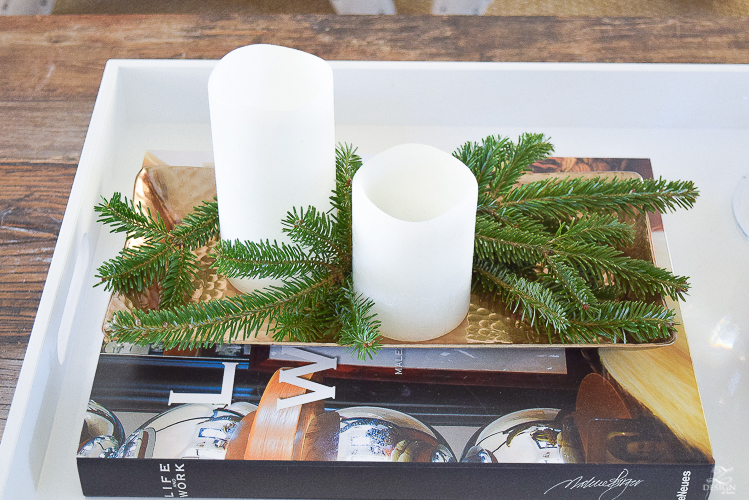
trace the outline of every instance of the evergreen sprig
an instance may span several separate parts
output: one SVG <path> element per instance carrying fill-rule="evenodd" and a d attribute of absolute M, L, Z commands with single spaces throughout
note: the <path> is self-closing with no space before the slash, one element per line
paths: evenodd
<path fill-rule="evenodd" d="M 121 193 L 114 193 L 110 200 L 103 199 L 103 203 L 95 207 L 95 211 L 101 214 L 98 221 L 111 226 L 111 233 L 126 233 L 128 238 L 144 238 L 158 241 L 168 237 L 168 230 L 164 221 L 158 212 L 154 216 L 149 208 L 144 211 L 140 203 L 136 206 L 132 200 L 123 199 Z"/>
<path fill-rule="evenodd" d="M 95 211 L 100 214 L 98 221 L 112 226 L 112 232 L 125 233 L 128 239 L 142 238 L 138 245 L 126 246 L 117 257 L 106 262 L 98 269 L 97 277 L 102 280 L 97 285 L 104 285 L 105 289 L 124 294 L 142 292 L 155 285 L 160 285 L 160 308 L 172 308 L 184 304 L 195 289 L 194 281 L 199 269 L 196 256 L 192 253 L 219 235 L 218 211 L 215 201 L 200 205 L 173 228 L 169 229 L 159 214 L 155 214 L 130 200 L 123 200 L 121 193 L 114 193 L 112 197 L 96 206 Z"/>
<path fill-rule="evenodd" d="M 250 338 L 265 330 L 276 341 L 312 342 L 331 338 L 348 347 L 360 358 L 373 355 L 380 347 L 378 339 L 379 322 L 371 312 L 372 301 L 355 294 L 351 280 L 351 180 L 362 163 L 353 146 L 344 145 L 336 150 L 336 187 L 331 196 L 332 211 L 323 213 L 313 207 L 292 209 L 280 223 L 290 242 L 219 241 L 215 246 L 215 267 L 218 273 L 229 278 L 267 278 L 281 280 L 281 284 L 267 287 L 249 294 L 199 303 L 181 304 L 170 302 L 156 311 L 119 311 L 113 317 L 109 331 L 111 336 L 125 342 L 144 343 L 164 342 L 165 347 L 185 347 L 204 346 Z M 194 244 L 206 243 L 218 235 L 218 225 L 207 224 L 206 215 L 217 211 L 215 202 L 199 207 L 172 231 L 158 234 L 160 246 L 174 241 L 186 249 L 194 249 Z M 191 252 L 165 252 L 166 259 L 151 259 L 160 265 L 142 283 L 145 289 L 158 279 L 164 293 L 185 295 L 188 280 L 178 281 L 178 277 L 188 278 L 193 274 Z M 147 234 L 140 227 L 158 226 L 158 219 L 124 202 L 116 195 L 116 212 L 100 206 L 99 211 L 107 210 L 107 217 L 101 219 L 129 235 Z M 148 241 L 139 254 L 140 246 L 127 250 L 127 256 L 120 256 L 120 266 L 135 272 L 138 258 L 149 257 Z M 119 276 L 111 278 L 107 283 L 121 283 Z M 117 288 L 121 291 L 133 290 L 133 286 Z M 129 276 L 129 281 L 137 282 L 138 275 Z"/>
<path fill-rule="evenodd" d="M 670 336 L 675 313 L 652 299 L 659 296 L 682 298 L 689 289 L 687 279 L 628 256 L 621 249 L 633 244 L 636 232 L 627 220 L 642 213 L 692 207 L 698 194 L 691 182 L 655 180 L 586 178 L 554 178 L 521 184 L 517 183 L 533 163 L 547 157 L 554 149 L 542 134 L 523 134 L 516 143 L 506 138 L 489 136 L 480 143 L 467 143 L 453 153 L 475 174 L 479 187 L 475 241 L 473 284 L 474 290 L 499 296 L 511 311 L 548 336 L 550 341 L 593 343 L 606 339 L 613 342 L 646 341 Z M 120 341 L 140 343 L 164 342 L 165 346 L 191 347 L 246 339 L 266 330 L 275 340 L 310 342 L 334 339 L 362 358 L 377 352 L 380 323 L 372 312 L 372 301 L 355 293 L 351 276 L 351 182 L 362 161 L 352 146 L 343 145 L 336 149 L 336 186 L 330 198 L 332 209 L 325 213 L 313 208 L 293 208 L 280 223 L 289 242 L 220 241 L 215 245 L 216 272 L 230 278 L 272 278 L 282 282 L 250 294 L 198 303 L 186 303 L 198 265 L 192 251 L 219 237 L 217 202 L 203 203 L 170 231 L 161 217 L 116 195 L 95 208 L 112 230 L 143 240 L 102 265 L 98 273 L 107 289 L 128 293 L 159 285 L 162 298 L 159 311 L 121 311 L 114 314 L 109 333 Z"/>
<path fill-rule="evenodd" d="M 648 212 L 690 208 L 699 194 L 691 182 L 592 177 L 551 178 L 518 184 L 520 177 L 530 170 L 530 165 L 548 156 L 554 150 L 543 135 L 523 134 L 516 145 L 501 137 L 488 137 L 480 143 L 466 143 L 453 154 L 470 168 L 478 180 L 479 190 L 475 244 L 473 285 L 475 290 L 499 295 L 511 310 L 552 339 L 556 336 L 563 342 L 599 342 L 605 339 L 613 342 L 644 341 L 670 336 L 675 313 L 652 299 L 659 296 L 681 299 L 689 289 L 688 278 L 675 275 L 648 262 L 627 256 L 621 249 L 633 244 L 635 232 L 628 220 Z"/>
<path fill-rule="evenodd" d="M 198 346 L 208 346 L 225 342 L 231 342 L 253 336 L 259 331 L 268 329 L 273 321 L 284 323 L 298 320 L 299 313 L 312 307 L 323 300 L 333 284 L 314 275 L 295 279 L 289 279 L 284 282 L 283 287 L 273 286 L 247 294 L 202 302 L 191 303 L 178 307 L 147 311 L 137 310 L 116 312 L 110 326 L 110 335 L 121 341 L 142 344 L 163 342 L 167 348 L 177 346 L 183 348 Z M 309 332 L 305 332 L 305 340 L 316 340 Z M 303 340 L 292 337 L 285 340 Z"/>
<path fill-rule="evenodd" d="M 580 212 L 604 213 L 610 212 L 632 216 L 639 212 L 667 212 L 679 208 L 688 208 L 695 204 L 697 193 L 691 181 L 666 181 L 662 179 L 619 179 L 615 177 L 611 179 L 578 177 L 565 179 L 551 178 L 517 186 L 505 195 L 501 201 L 502 208 L 528 214 L 538 214 L 542 212 L 556 219 L 574 218 Z"/>

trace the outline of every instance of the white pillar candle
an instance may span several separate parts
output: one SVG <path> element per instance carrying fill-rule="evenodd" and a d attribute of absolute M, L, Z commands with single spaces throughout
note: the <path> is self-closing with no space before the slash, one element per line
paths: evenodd
<path fill-rule="evenodd" d="M 384 151 L 365 163 L 354 176 L 352 187 L 353 275 L 355 290 L 372 299 L 375 304 L 373 310 L 382 324 L 381 335 L 392 339 L 404 341 L 421 341 L 439 337 L 451 331 L 463 321 L 469 309 L 475 223 L 478 190 L 476 178 L 462 162 L 441 150 L 426 145 L 404 144 Z"/>
<path fill-rule="evenodd" d="M 288 241 L 281 229 L 281 221 L 292 208 L 314 206 L 321 210 L 330 209 L 329 197 L 335 186 L 335 142 L 333 100 L 333 75 L 330 65 L 318 57 L 293 49 L 270 45 L 253 45 L 235 49 L 220 60 L 210 75 L 208 89 L 221 237 L 225 240 L 259 241 L 264 240 Z M 267 279 L 232 279 L 232 284 L 244 293 L 275 283 Z"/>

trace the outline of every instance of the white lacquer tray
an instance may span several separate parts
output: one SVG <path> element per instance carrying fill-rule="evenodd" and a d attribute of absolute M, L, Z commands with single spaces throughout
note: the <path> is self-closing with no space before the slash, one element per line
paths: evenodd
<path fill-rule="evenodd" d="M 749 398 L 749 370 L 746 359 L 749 330 L 749 246 L 732 220 L 730 198 L 735 184 L 749 168 L 749 68 L 744 66 L 645 65 L 494 63 L 334 62 L 337 140 L 356 144 L 364 159 L 390 146 L 405 142 L 421 142 L 451 151 L 459 144 L 491 134 L 516 136 L 523 132 L 542 132 L 552 137 L 556 156 L 585 157 L 651 158 L 655 176 L 694 180 L 703 193 L 695 209 L 664 217 L 675 273 L 691 277 L 692 291 L 682 310 L 718 467 L 739 495 L 749 495 L 746 447 L 736 446 L 733 436 L 744 428 Z M 75 450 L 101 342 L 101 314 L 110 296 L 101 287 L 93 289 L 95 268 L 122 248 L 123 240 L 95 222 L 94 204 L 115 191 L 129 193 L 146 150 L 206 151 L 211 149 L 206 83 L 214 61 L 164 61 L 119 60 L 107 64 L 0 448 L 0 490 L 4 499 L 82 498 L 75 463 Z M 656 255 L 659 264 L 667 263 L 669 255 Z"/>

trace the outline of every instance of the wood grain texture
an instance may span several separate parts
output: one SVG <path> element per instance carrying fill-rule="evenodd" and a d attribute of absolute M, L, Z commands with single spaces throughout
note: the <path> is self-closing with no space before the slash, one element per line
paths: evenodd
<path fill-rule="evenodd" d="M 588 18 L 437 16 L 389 16 L 267 15 L 249 16 L 175 15 L 125 15 L 121 16 L 61 16 L 0 18 L 0 64 L 13 72 L 0 82 L 1 98 L 62 99 L 95 95 L 105 60 L 112 58 L 217 58 L 237 46 L 261 42 L 288 45 L 330 59 L 525 61 L 670 62 L 749 62 L 749 18 L 696 18 L 674 19 L 644 18 Z"/>
<path fill-rule="evenodd" d="M 23 358 L 25 354 L 27 342 L 27 338 L 22 336 L 16 340 L 4 338 L 0 341 L 0 434 L 4 429 L 16 385 L 17 378 L 21 368 Z"/>
<path fill-rule="evenodd" d="M 5 162 L 0 165 L 2 184 L 0 192 L 0 337 L 22 337 L 29 334 L 54 248 L 75 171 L 75 164 L 49 163 L 13 163 Z"/>
<path fill-rule="evenodd" d="M 0 426 L 3 426 L 36 310 L 105 63 L 112 58 L 218 58 L 235 47 L 258 42 L 279 44 L 298 48 L 332 60 L 420 60 L 749 63 L 749 18 L 620 18 L 353 16 L 315 15 L 204 15 L 100 16 L 0 16 L 0 184 L 0 320 Z"/>
<path fill-rule="evenodd" d="M 0 161 L 0 276 L 0 430 L 4 426 L 20 368 L 39 302 L 77 165 L 71 163 L 8 161 Z"/>
<path fill-rule="evenodd" d="M 0 128 L 0 158 L 15 160 L 20 159 L 77 163 L 85 137 L 94 102 L 95 97 L 56 101 L 32 99 L 12 101 L 0 100 L 0 116 L 3 124 Z M 4 99 L 0 93 L 0 99 Z"/>

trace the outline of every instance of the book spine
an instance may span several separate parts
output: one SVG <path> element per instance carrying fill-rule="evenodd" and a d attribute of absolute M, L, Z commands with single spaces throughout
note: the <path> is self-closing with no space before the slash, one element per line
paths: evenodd
<path fill-rule="evenodd" d="M 83 492 L 85 496 L 180 498 L 229 498 L 346 499 L 359 500 L 391 499 L 396 500 L 450 500 L 512 498 L 518 500 L 560 499 L 601 500 L 652 500 L 656 499 L 693 500 L 708 498 L 713 467 L 709 464 L 699 465 L 672 464 L 664 465 L 640 464 L 630 465 L 594 464 L 422 464 L 252 461 L 232 460 L 96 459 L 79 457 L 78 466 Z"/>

